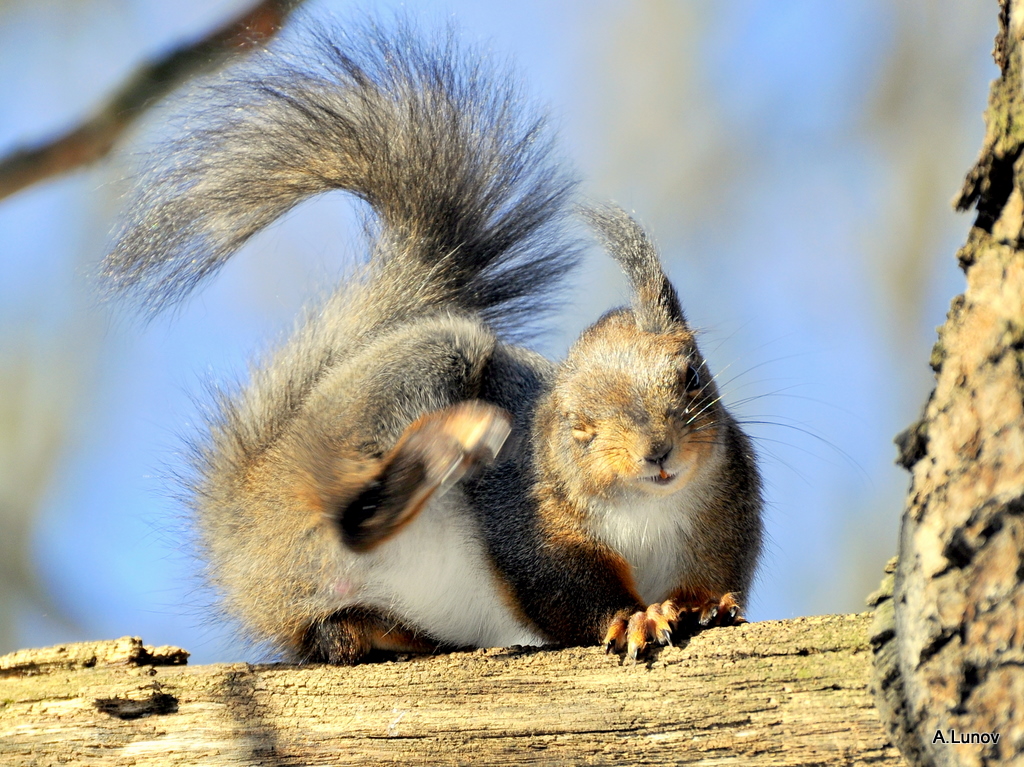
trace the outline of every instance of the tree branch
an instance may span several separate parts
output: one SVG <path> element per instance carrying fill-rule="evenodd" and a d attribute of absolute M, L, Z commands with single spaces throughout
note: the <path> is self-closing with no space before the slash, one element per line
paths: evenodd
<path fill-rule="evenodd" d="M 633 666 L 594 648 L 485 650 L 353 667 L 230 664 L 180 667 L 181 654 L 172 648 L 145 649 L 137 639 L 18 653 L 0 658 L 0 763 L 18 765 L 63 763 L 116 765 L 447 764 L 682 764 L 805 765 L 904 764 L 887 740 L 866 688 L 870 666 L 867 614 L 765 622 L 705 631 L 679 647 L 665 649 L 648 662 Z"/>
<path fill-rule="evenodd" d="M 0 200 L 36 183 L 93 162 L 107 155 L 124 130 L 147 109 L 179 85 L 200 73 L 212 70 L 232 56 L 256 46 L 271 38 L 303 0 L 263 0 L 244 14 L 199 41 L 176 49 L 158 61 L 143 66 L 122 85 L 85 123 L 58 137 L 40 144 L 18 149 L 0 160 Z"/>

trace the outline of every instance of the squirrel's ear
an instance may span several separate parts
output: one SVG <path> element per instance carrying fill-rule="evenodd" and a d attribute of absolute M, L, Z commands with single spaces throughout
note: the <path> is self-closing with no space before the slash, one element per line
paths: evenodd
<path fill-rule="evenodd" d="M 634 297 L 632 309 L 638 325 L 643 330 L 659 333 L 687 326 L 677 293 L 665 275 L 656 249 L 641 226 L 624 210 L 615 204 L 579 206 L 577 211 L 603 240 L 605 247 L 622 268 L 630 282 Z"/>

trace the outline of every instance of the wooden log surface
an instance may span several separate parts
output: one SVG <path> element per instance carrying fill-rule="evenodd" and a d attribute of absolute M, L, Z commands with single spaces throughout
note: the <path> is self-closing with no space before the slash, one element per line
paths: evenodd
<path fill-rule="evenodd" d="M 587 764 L 816 765 L 903 765 L 900 754 L 889 744 L 867 690 L 871 661 L 867 638 L 870 615 L 860 614 L 771 621 L 705 631 L 636 665 L 592 648 L 483 650 L 430 657 L 412 657 L 350 668 L 239 663 L 189 667 L 177 648 L 147 648 L 135 638 L 14 653 L 0 658 L 0 765 L 305 765 L 426 764 L 509 765 Z"/>

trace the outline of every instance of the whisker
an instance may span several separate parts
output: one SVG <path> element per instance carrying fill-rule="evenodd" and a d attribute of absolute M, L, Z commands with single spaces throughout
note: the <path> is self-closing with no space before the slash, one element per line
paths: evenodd
<path fill-rule="evenodd" d="M 827 447 L 843 459 L 849 465 L 857 469 L 858 473 L 865 479 L 870 479 L 868 473 L 852 455 L 829 440 L 816 433 L 812 430 L 796 424 L 757 418 L 736 419 L 741 426 L 771 426 L 793 430 Z M 821 455 L 792 443 L 776 440 L 760 435 L 750 435 L 755 442 L 774 441 L 779 444 L 784 444 L 792 448 L 800 450 L 808 455 L 824 460 Z"/>

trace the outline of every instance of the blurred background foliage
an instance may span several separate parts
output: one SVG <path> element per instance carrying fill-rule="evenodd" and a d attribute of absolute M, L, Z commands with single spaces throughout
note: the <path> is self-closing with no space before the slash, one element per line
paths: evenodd
<path fill-rule="evenodd" d="M 932 383 L 927 362 L 936 324 L 964 283 L 953 256 L 970 223 L 948 205 L 981 143 L 997 3 L 927 0 L 814 3 L 797 0 L 755 0 L 718 4 L 674 0 L 523 0 L 515 4 L 410 0 L 360 3 L 358 9 L 399 9 L 427 27 L 454 18 L 466 38 L 517 64 L 531 93 L 550 105 L 568 158 L 578 166 L 588 196 L 614 199 L 637 212 L 656 238 L 692 322 L 704 330 L 704 349 L 726 383 L 725 392 L 758 441 L 768 482 L 770 543 L 750 612 L 755 619 L 858 610 L 893 552 L 907 476 L 893 466 L 892 437 L 916 417 Z M 202 661 L 240 658 L 230 627 L 204 619 L 172 481 L 182 438 L 194 433 L 195 401 L 203 380 L 244 377 L 247 359 L 285 333 L 302 303 L 330 286 L 361 251 L 356 220 L 343 194 L 310 201 L 259 237 L 180 313 L 145 326 L 115 318 L 97 302 L 90 276 L 103 253 L 137 154 L 169 127 L 174 108 L 160 105 L 145 116 L 110 160 L 0 201 L 0 653 L 26 646 L 137 633 L 150 643 L 180 643 Z M 0 5 L 0 154 L 74 126 L 144 60 L 215 27 L 247 7 L 245 0 L 1 0 Z M 626 298 L 622 280 L 606 256 L 591 253 L 541 349 L 557 356 L 586 324 Z M 345 0 L 313 0 L 304 15 L 343 21 L 354 5 Z"/>

